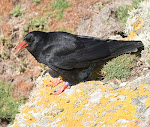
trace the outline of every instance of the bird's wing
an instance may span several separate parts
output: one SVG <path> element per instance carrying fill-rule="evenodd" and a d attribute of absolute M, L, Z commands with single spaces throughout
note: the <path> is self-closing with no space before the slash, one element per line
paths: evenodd
<path fill-rule="evenodd" d="M 61 43 L 61 45 L 56 45 L 50 46 L 46 49 L 44 54 L 48 56 L 46 58 L 48 62 L 48 63 L 53 64 L 53 66 L 63 69 L 67 69 L 80 68 L 88 67 L 94 60 L 101 59 L 110 55 L 109 48 L 106 42 L 106 40 L 104 41 L 98 40 L 97 38 L 81 36 L 76 36 L 76 39 L 74 39 L 70 40 L 69 44 L 66 43 L 67 40 L 65 38 Z M 72 47 L 69 45 L 73 45 Z"/>
<path fill-rule="evenodd" d="M 82 68 L 86 67 L 88 66 L 96 60 L 101 59 L 110 55 L 108 48 L 105 44 L 103 45 L 98 44 L 87 48 L 81 49 L 74 52 L 65 56 L 62 56 L 60 60 L 59 58 L 54 60 L 54 62 L 55 66 L 65 69 Z"/>

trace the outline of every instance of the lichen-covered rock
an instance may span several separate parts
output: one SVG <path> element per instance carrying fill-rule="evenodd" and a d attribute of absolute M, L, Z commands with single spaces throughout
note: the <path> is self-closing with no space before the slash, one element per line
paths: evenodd
<path fill-rule="evenodd" d="M 148 54 L 150 51 L 150 35 L 149 37 L 150 33 L 150 2 L 149 0 L 145 0 L 139 5 L 138 9 L 134 9 L 130 12 L 129 13 L 129 17 L 127 21 L 125 31 L 126 33 L 132 35 L 129 37 L 131 37 L 136 40 L 141 40 L 143 42 L 145 49 L 142 53 L 142 57 L 146 58 Z"/>
<path fill-rule="evenodd" d="M 102 126 L 121 126 L 119 127 L 126 126 L 140 126 L 145 123 L 149 118 L 150 96 L 150 84 L 144 84 L 139 85 L 127 83 L 127 85 L 123 86 L 118 86 L 117 89 L 112 87 L 108 84 L 106 85 L 99 81 L 92 81 L 81 83 L 75 86 L 72 86 L 72 88 L 64 91 L 61 95 L 49 95 L 54 89 L 45 85 L 50 81 L 50 74 L 45 77 L 39 77 L 37 81 L 38 82 L 36 87 L 33 91 L 28 102 L 24 105 L 20 107 L 20 113 L 16 117 L 13 127 L 28 127 L 26 126 L 33 127 L 37 126 L 44 127 L 76 127 L 80 127 L 84 126 L 88 127 L 95 126 L 99 127 Z"/>

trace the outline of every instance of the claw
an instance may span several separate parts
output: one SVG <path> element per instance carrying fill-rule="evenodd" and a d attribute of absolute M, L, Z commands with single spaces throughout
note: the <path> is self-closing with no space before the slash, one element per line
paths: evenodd
<path fill-rule="evenodd" d="M 62 80 L 58 78 L 58 79 L 55 80 L 50 83 L 51 84 L 46 85 L 47 87 L 51 86 L 54 87 L 58 85 L 60 83 L 64 81 Z"/>
<path fill-rule="evenodd" d="M 61 88 L 56 91 L 55 90 L 52 94 L 51 92 L 50 95 L 58 95 L 62 93 L 65 89 L 70 89 L 71 87 L 71 86 L 64 84 L 65 85 L 61 86 Z"/>

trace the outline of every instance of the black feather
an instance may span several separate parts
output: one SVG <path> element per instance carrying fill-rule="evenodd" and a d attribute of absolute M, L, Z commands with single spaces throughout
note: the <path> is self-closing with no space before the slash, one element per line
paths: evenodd
<path fill-rule="evenodd" d="M 104 64 L 106 62 L 110 59 L 118 56 L 122 54 L 127 53 L 136 52 L 138 49 L 143 47 L 143 45 L 141 41 L 128 41 L 108 40 L 92 37 L 75 35 L 64 32 L 51 32 L 47 33 L 38 31 L 33 31 L 25 36 L 24 41 L 26 41 L 29 45 L 27 48 L 30 53 L 35 57 L 38 62 L 46 64 L 48 66 L 56 72 L 66 80 L 73 84 L 81 81 L 88 77 L 89 76 L 84 73 L 86 72 L 90 73 L 90 71 L 94 71 L 95 66 Z M 31 36 L 35 38 L 31 39 L 35 42 L 30 42 L 27 40 L 30 40 Z"/>

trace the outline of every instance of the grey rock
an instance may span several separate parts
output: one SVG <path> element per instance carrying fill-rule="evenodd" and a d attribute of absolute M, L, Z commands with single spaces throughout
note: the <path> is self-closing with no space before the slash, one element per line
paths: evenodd
<path fill-rule="evenodd" d="M 99 102 L 102 96 L 104 96 L 99 92 L 98 91 L 94 92 L 93 95 L 92 93 L 90 99 L 89 97 L 89 102 L 95 103 Z"/>

